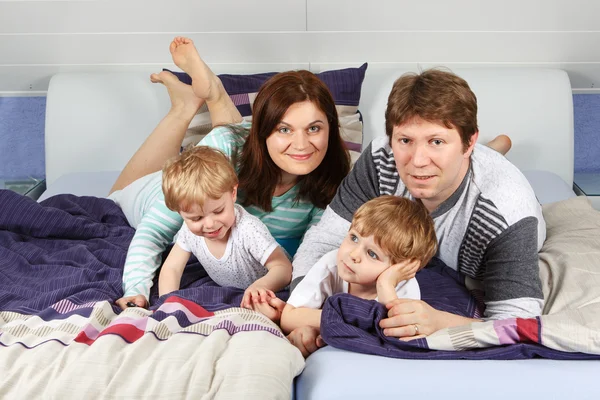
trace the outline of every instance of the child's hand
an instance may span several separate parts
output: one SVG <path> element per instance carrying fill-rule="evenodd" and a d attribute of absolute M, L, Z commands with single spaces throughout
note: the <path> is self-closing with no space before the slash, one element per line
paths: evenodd
<path fill-rule="evenodd" d="M 252 309 L 254 303 L 267 303 L 271 299 L 276 297 L 274 292 L 261 286 L 256 286 L 252 285 L 247 288 L 245 292 L 242 300 L 240 306 L 244 308 Z"/>
<path fill-rule="evenodd" d="M 124 297 L 116 300 L 115 303 L 116 304 L 124 310 L 130 307 L 132 306 L 128 305 L 129 304 L 135 304 L 135 306 L 143 308 L 147 308 L 148 304 L 147 300 L 146 299 L 143 295 L 138 295 L 134 296 L 130 296 Z"/>
<path fill-rule="evenodd" d="M 286 303 L 277 297 L 273 297 L 267 302 L 261 302 L 253 303 L 252 310 L 262 313 L 264 315 L 274 322 L 278 324 L 281 318 L 282 312 L 285 307 Z"/>
<path fill-rule="evenodd" d="M 405 260 L 399 263 L 392 265 L 380 274 L 377 280 L 377 287 L 391 287 L 395 289 L 399 282 L 414 278 L 420 266 L 420 262 L 417 260 L 411 259 L 413 260 Z"/>
<path fill-rule="evenodd" d="M 302 355 L 306 358 L 311 354 L 320 348 L 326 345 L 320 334 L 319 329 L 311 326 L 303 326 L 292 331 L 287 337 L 290 342 L 301 351 Z"/>

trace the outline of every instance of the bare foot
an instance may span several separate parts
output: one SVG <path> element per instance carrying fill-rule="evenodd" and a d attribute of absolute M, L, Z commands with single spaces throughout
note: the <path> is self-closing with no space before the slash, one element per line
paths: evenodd
<path fill-rule="evenodd" d="M 192 78 L 192 85 L 195 95 L 210 102 L 218 100 L 218 99 L 224 91 L 220 80 L 204 62 L 200 57 L 191 39 L 183 37 L 176 37 L 172 42 L 169 47 L 174 63 Z"/>
<path fill-rule="evenodd" d="M 486 144 L 487 146 L 495 150 L 504 155 L 511 149 L 512 145 L 511 139 L 507 135 L 501 134 L 496 137 Z"/>
<path fill-rule="evenodd" d="M 154 83 L 161 83 L 167 88 L 173 111 L 182 111 L 187 114 L 195 115 L 205 101 L 195 95 L 191 86 L 181 82 L 175 75 L 168 71 L 163 71 L 157 74 L 155 73 L 150 76 L 151 81 Z"/>

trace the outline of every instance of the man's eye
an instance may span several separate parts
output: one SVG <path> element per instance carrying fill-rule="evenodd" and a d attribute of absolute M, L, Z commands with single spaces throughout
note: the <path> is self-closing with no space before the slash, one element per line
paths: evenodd
<path fill-rule="evenodd" d="M 367 253 L 369 257 L 375 260 L 379 259 L 378 255 L 374 252 L 372 250 L 368 250 Z"/>
<path fill-rule="evenodd" d="M 443 144 L 443 141 L 439 139 L 435 139 L 431 141 L 433 142 L 432 143 L 437 146 Z"/>
<path fill-rule="evenodd" d="M 406 138 L 401 138 L 399 141 L 400 143 L 405 144 L 409 144 L 410 142 L 410 140 Z"/>

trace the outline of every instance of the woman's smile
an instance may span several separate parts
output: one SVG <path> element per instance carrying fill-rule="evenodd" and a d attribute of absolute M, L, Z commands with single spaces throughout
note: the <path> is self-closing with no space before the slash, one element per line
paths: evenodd
<path fill-rule="evenodd" d="M 310 152 L 312 153 L 304 154 L 288 154 L 289 157 L 297 161 L 305 161 L 311 158 L 311 157 L 314 153 Z"/>

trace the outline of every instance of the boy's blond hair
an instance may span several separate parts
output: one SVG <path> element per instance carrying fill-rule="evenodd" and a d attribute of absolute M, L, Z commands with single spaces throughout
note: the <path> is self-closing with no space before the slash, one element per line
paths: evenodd
<path fill-rule="evenodd" d="M 226 193 L 232 192 L 238 183 L 238 179 L 234 169 L 226 155 L 220 151 L 207 146 L 195 146 L 185 150 L 178 156 L 168 161 L 163 168 L 162 187 L 167 207 L 175 212 L 188 211 L 196 204 L 203 208 L 206 198 L 218 199 Z"/>
<path fill-rule="evenodd" d="M 355 230 L 362 236 L 367 237 L 372 235 L 376 244 L 387 254 L 393 264 L 409 259 L 420 260 L 422 269 L 437 252 L 437 240 L 433 220 L 422 203 L 398 196 L 384 195 L 373 199 L 365 203 L 355 212 L 352 222 L 351 229 Z"/>

